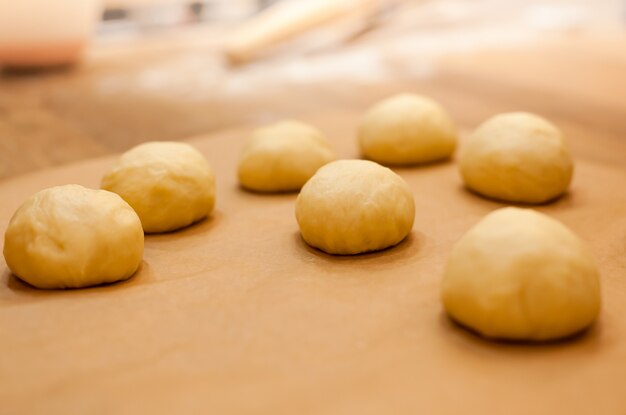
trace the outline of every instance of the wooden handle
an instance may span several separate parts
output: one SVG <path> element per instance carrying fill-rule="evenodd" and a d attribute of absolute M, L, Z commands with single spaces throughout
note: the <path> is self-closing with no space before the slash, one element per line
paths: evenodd
<path fill-rule="evenodd" d="M 280 2 L 269 8 L 245 24 L 234 33 L 225 44 L 224 52 L 231 63 L 241 63 L 251 60 L 270 48 L 309 30 L 345 16 L 353 14 L 371 15 L 378 10 L 384 0 L 319 0 L 311 1 Z"/>

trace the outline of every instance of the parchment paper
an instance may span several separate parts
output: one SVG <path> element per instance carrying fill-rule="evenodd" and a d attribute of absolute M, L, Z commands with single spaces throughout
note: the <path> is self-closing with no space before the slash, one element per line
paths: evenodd
<path fill-rule="evenodd" d="M 333 257 L 307 247 L 300 238 L 293 211 L 296 195 L 259 195 L 239 190 L 236 180 L 236 162 L 245 133 L 235 132 L 191 140 L 208 158 L 218 177 L 217 209 L 209 219 L 177 233 L 147 236 L 144 263 L 139 273 L 127 282 L 81 290 L 43 291 L 29 287 L 10 275 L 2 259 L 0 267 L 0 414 L 169 414 L 173 413 L 362 414 L 625 414 L 626 409 L 626 167 L 597 165 L 576 153 L 576 173 L 570 192 L 554 203 L 537 208 L 565 223 L 589 244 L 601 271 L 603 307 L 599 321 L 588 332 L 567 341 L 541 345 L 488 342 L 451 323 L 442 311 L 438 289 L 443 266 L 453 243 L 482 216 L 504 204 L 482 199 L 463 189 L 454 162 L 397 170 L 413 188 L 417 210 L 413 232 L 400 246 L 378 253 L 351 257 Z M 95 187 L 113 159 L 107 157 L 0 182 L 0 230 L 2 234 L 13 211 L 29 194 L 51 185 L 74 183 Z M 346 134 L 332 137 L 341 157 L 356 157 L 354 138 Z"/>

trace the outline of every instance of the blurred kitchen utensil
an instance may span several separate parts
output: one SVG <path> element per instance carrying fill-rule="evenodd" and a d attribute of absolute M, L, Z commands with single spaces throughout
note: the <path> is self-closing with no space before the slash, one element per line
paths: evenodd
<path fill-rule="evenodd" d="M 373 16 L 393 0 L 329 0 L 307 1 L 287 1 L 283 0 L 273 5 L 243 24 L 234 31 L 225 43 L 224 52 L 228 60 L 235 64 L 244 63 L 260 56 L 271 48 L 311 30 L 329 23 L 348 17 L 358 17 L 367 18 Z"/>
<path fill-rule="evenodd" d="M 0 0 L 0 66 L 13 67 L 46 67 L 72 63 L 78 60 L 89 41 L 94 27 L 99 19 L 101 9 L 99 0 Z"/>

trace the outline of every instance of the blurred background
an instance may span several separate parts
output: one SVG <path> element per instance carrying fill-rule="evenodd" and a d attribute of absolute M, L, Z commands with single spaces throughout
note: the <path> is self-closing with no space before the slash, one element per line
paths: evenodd
<path fill-rule="evenodd" d="M 464 131 L 497 111 L 532 110 L 553 119 L 572 137 L 575 150 L 606 163 L 624 163 L 624 154 L 601 152 L 593 137 L 624 142 L 626 103 L 626 2 L 622 0 L 259 0 L 216 0 L 194 1 L 168 0 L 0 0 L 0 179 L 64 163 L 118 152 L 146 140 L 182 140 L 197 135 L 247 130 L 255 126 L 287 117 L 313 122 L 324 118 L 323 130 L 331 137 L 350 135 L 357 116 L 376 100 L 397 92 L 407 91 L 427 94 L 446 105 Z"/>

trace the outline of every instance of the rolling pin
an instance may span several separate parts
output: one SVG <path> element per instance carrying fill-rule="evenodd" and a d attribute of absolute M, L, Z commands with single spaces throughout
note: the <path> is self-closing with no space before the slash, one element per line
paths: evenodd
<path fill-rule="evenodd" d="M 354 15 L 360 15 L 364 17 L 373 16 L 390 0 L 318 0 L 316 1 L 283 1 L 275 4 L 239 27 L 235 31 L 224 44 L 224 52 L 228 60 L 233 64 L 244 63 L 258 57 L 268 50 L 277 45 L 310 30 L 342 18 Z"/>

